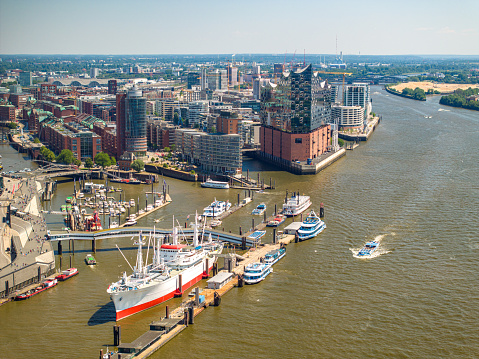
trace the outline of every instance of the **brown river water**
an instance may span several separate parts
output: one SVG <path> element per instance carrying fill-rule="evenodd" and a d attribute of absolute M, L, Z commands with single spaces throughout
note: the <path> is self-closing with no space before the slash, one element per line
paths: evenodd
<path fill-rule="evenodd" d="M 371 139 L 316 176 L 296 176 L 246 158 L 243 166 L 255 177 L 258 170 L 267 183 L 270 177 L 276 181 L 277 189 L 266 194 L 255 193 L 254 202 L 222 221 L 226 230 L 238 233 L 239 226 L 248 229 L 251 225 L 251 210 L 261 202 L 267 203 L 269 215 L 283 200 L 287 189 L 311 195 L 314 209 L 324 202 L 327 229 L 316 238 L 287 246 L 287 256 L 275 265 L 274 272 L 258 285 L 232 289 L 224 298 L 220 307 L 211 307 L 197 317 L 194 324 L 154 354 L 151 358 L 352 358 L 375 357 L 414 358 L 477 358 L 479 352 L 479 112 L 439 106 L 437 96 L 422 102 L 392 96 L 377 86 L 372 88 L 373 110 L 384 117 Z M 136 254 L 130 237 L 99 242 L 96 257 L 98 265 L 91 268 L 85 265 L 84 256 L 91 251 L 91 243 L 76 243 L 73 262 L 81 274 L 27 301 L 7 303 L 0 308 L 0 358 L 98 358 L 100 349 L 113 344 L 114 308 L 105 289 L 129 267 L 115 248 L 117 243 L 131 262 Z M 201 211 L 215 198 L 235 202 L 239 190 L 200 189 L 199 184 L 167 179 L 173 203 L 138 221 L 141 226 L 155 226 L 154 219 L 161 219 L 157 226 L 171 228 L 172 214 L 182 223 L 196 210 Z M 165 314 L 165 305 L 177 306 L 182 299 L 175 299 L 121 321 L 123 342 L 130 342 L 147 330 L 150 322 Z M 21 169 L 32 166 L 11 148 L 3 145 L 0 149 L 5 170 Z M 379 254 L 370 259 L 358 259 L 353 256 L 366 241 L 381 240 Z M 57 210 L 74 188 L 71 182 L 59 185 L 50 208 Z M 124 186 L 123 197 L 145 200 L 145 193 L 151 186 Z M 47 215 L 50 230 L 63 228 L 61 216 Z M 67 267 L 70 255 L 67 245 L 63 245 L 63 267 Z M 271 241 L 272 234 L 269 230 L 264 241 Z"/>

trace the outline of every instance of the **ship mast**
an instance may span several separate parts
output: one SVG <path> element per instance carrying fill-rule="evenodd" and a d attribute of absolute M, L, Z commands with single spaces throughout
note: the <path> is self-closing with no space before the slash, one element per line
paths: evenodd
<path fill-rule="evenodd" d="M 197 214 L 197 210 L 195 213 L 195 223 L 194 227 L 193 242 L 193 246 L 195 249 L 198 245 L 198 226 L 197 219 L 198 215 Z"/>

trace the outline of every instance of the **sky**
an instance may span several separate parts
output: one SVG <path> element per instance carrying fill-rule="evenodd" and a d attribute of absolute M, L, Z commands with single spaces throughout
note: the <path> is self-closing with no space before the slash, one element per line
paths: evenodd
<path fill-rule="evenodd" d="M 340 1 L 306 0 L 275 1 L 247 0 L 233 1 L 185 0 L 181 1 L 145 0 L 87 0 L 77 1 L 61 0 L 0 0 L 0 54 L 240 54 L 256 53 L 279 54 L 290 53 L 331 54 L 342 51 L 344 55 L 352 54 L 371 55 L 433 55 L 479 55 L 479 0 L 446 1 L 442 0 L 381 0 L 344 0 Z"/>

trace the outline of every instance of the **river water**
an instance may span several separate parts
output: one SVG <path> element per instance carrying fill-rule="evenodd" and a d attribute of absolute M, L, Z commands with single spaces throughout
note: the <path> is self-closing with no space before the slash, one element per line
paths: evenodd
<path fill-rule="evenodd" d="M 266 358 L 380 357 L 417 358 L 447 357 L 464 358 L 479 357 L 479 278 L 478 274 L 479 236 L 479 113 L 438 105 L 438 96 L 419 102 L 389 95 L 379 87 L 372 87 L 373 109 L 383 116 L 383 121 L 367 143 L 363 143 L 345 157 L 315 176 L 296 176 L 248 159 L 244 165 L 254 177 L 259 170 L 266 182 L 276 180 L 277 189 L 269 194 L 256 194 L 253 203 L 224 220 L 225 231 L 251 228 L 251 211 L 260 201 L 267 204 L 269 213 L 283 201 L 286 190 L 310 194 L 315 210 L 324 201 L 327 229 L 315 239 L 288 246 L 286 257 L 274 266 L 274 272 L 260 284 L 231 290 L 224 298 L 220 307 L 211 307 L 195 319 L 195 323 L 151 357 L 156 358 L 214 357 L 229 358 L 247 357 Z M 0 307 L 0 357 L 79 358 L 97 358 L 100 350 L 113 342 L 114 309 L 105 290 L 127 267 L 114 245 L 118 244 L 131 262 L 135 257 L 131 238 L 99 242 L 96 256 L 99 265 L 90 269 L 82 260 L 91 249 L 89 243 L 76 243 L 73 264 L 79 268 L 80 275 L 26 302 L 13 302 Z M 163 228 L 171 227 L 172 214 L 182 223 L 196 209 L 201 210 L 215 198 L 236 201 L 239 190 L 201 189 L 197 184 L 167 179 L 173 203 L 140 221 L 140 225 L 153 226 L 156 218 L 163 219 L 158 225 Z M 147 330 L 149 323 L 165 314 L 164 304 L 121 321 L 123 342 L 130 342 Z M 365 242 L 374 239 L 382 241 L 378 255 L 370 259 L 358 259 L 353 256 Z M 2 146 L 3 163 L 24 169 L 28 164 L 11 148 Z M 50 207 L 57 210 L 74 186 L 68 183 L 60 184 Z M 151 186 L 125 186 L 123 197 L 145 200 L 145 193 Z M 48 215 L 50 229 L 63 227 L 61 216 Z M 70 254 L 64 245 L 63 262 L 67 267 Z M 181 298 L 167 302 L 171 307 L 180 304 Z M 268 231 L 265 241 L 271 241 L 272 234 Z"/>

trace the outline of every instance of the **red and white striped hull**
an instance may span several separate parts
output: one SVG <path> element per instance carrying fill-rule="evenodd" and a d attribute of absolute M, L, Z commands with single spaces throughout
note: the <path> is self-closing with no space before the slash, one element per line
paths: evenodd
<path fill-rule="evenodd" d="M 196 264 L 181 271 L 177 272 L 168 279 L 160 281 L 154 280 L 139 289 L 134 290 L 111 293 L 111 298 L 114 303 L 116 311 L 116 319 L 117 321 L 162 303 L 176 296 L 180 296 L 183 292 L 207 276 L 216 258 L 215 259 L 209 258 L 208 264 L 209 268 L 206 270 L 206 258 Z"/>

